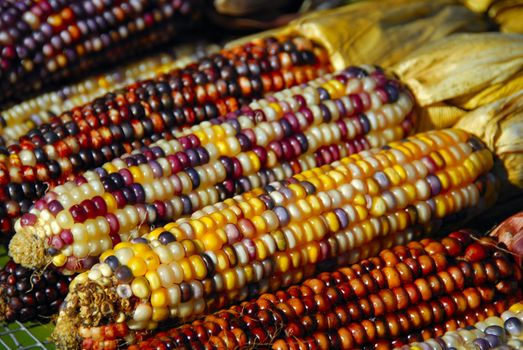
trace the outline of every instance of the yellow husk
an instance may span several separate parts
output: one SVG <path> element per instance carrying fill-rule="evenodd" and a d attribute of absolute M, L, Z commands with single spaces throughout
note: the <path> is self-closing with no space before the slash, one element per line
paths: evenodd
<path fill-rule="evenodd" d="M 465 115 L 453 127 L 462 129 L 474 134 L 479 137 L 484 141 L 488 148 L 494 152 L 497 158 L 494 170 L 501 179 L 508 179 L 508 182 L 502 183 L 500 198 L 507 200 L 513 198 L 520 197 L 523 190 L 523 89 L 516 94 L 503 98 L 479 108 Z"/>
<path fill-rule="evenodd" d="M 451 127 L 464 115 L 468 112 L 507 96 L 514 94 L 523 89 L 523 35 L 515 34 L 491 33 L 480 33 L 478 34 L 456 34 L 427 44 L 412 53 L 392 68 L 394 72 L 409 88 L 413 93 L 419 105 L 417 131 Z"/>
<path fill-rule="evenodd" d="M 499 29 L 501 32 L 514 33 L 523 33 L 523 0 L 463 0 L 464 4 L 473 11 L 480 13 L 486 13 L 499 25 Z"/>
<path fill-rule="evenodd" d="M 377 64 L 387 67 L 392 65 L 424 43 L 435 40 L 456 32 L 473 32 L 486 30 L 488 25 L 481 15 L 472 12 L 457 1 L 449 0 L 388 0 L 386 1 L 362 1 L 339 8 L 311 13 L 291 22 L 288 26 L 250 36 L 232 42 L 228 45 L 236 45 L 256 38 L 279 34 L 298 34 L 318 42 L 326 47 L 329 53 L 335 69 L 341 69 L 349 65 L 362 64 Z"/>

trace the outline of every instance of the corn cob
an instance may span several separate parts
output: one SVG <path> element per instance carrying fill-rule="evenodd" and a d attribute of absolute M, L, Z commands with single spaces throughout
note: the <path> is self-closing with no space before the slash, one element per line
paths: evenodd
<path fill-rule="evenodd" d="M 75 108 L 33 130 L 5 150 L 0 149 L 0 184 L 7 186 L 0 193 L 0 231 L 6 233 L 12 232 L 12 220 L 27 211 L 34 200 L 41 197 L 48 186 L 52 187 L 65 181 L 74 175 L 93 168 L 133 150 L 163 138 L 172 139 L 176 128 L 197 123 L 204 119 L 211 119 L 238 109 L 240 105 L 266 92 L 275 91 L 305 82 L 331 69 L 325 51 L 302 38 L 281 39 L 266 38 L 207 57 L 183 69 L 159 76 L 154 80 L 139 82 L 119 91 L 107 94 L 87 105 Z"/>
<path fill-rule="evenodd" d="M 275 349 L 298 349 L 312 347 L 322 349 L 380 349 L 397 336 L 409 334 L 435 323 L 439 323 L 458 318 L 472 311 L 481 313 L 493 308 L 489 305 L 494 303 L 506 310 L 506 300 L 520 296 L 523 277 L 520 266 L 513 261 L 508 253 L 498 253 L 487 247 L 479 246 L 486 258 L 481 260 L 470 260 L 466 251 L 475 250 L 479 244 L 471 239 L 468 232 L 456 232 L 438 241 L 427 239 L 381 251 L 379 255 L 349 267 L 344 267 L 333 272 L 323 273 L 296 286 L 271 294 L 264 294 L 256 300 L 243 303 L 183 326 L 155 335 L 129 349 L 142 349 L 183 348 L 197 349 L 218 348 L 222 349 L 263 347 Z M 106 349 L 116 346 L 116 342 L 107 341 L 100 330 L 80 328 L 80 334 L 92 336 L 83 340 L 83 349 L 93 349 L 93 345 L 104 344 Z M 508 289 L 498 287 L 508 281 L 514 281 L 515 285 Z"/>
<path fill-rule="evenodd" d="M 73 279 L 66 308 L 60 314 L 56 333 L 57 339 L 63 336 L 62 344 L 73 345 L 76 340 L 69 327 L 79 326 L 98 326 L 116 321 L 127 322 L 132 329 L 152 329 L 170 317 L 177 321 L 187 320 L 230 303 L 293 284 L 312 274 L 317 264 L 334 258 L 338 265 L 351 258 L 352 249 L 360 247 L 374 239 L 406 230 L 419 224 L 428 232 L 439 221 L 452 214 L 473 215 L 494 199 L 496 191 L 496 180 L 488 171 L 492 166 L 492 155 L 477 138 L 459 130 L 444 130 L 420 134 L 399 142 L 393 142 L 382 149 L 363 152 L 322 167 L 313 169 L 196 212 L 192 216 L 156 229 L 146 236 L 133 241 L 120 243 L 100 257 L 101 263 Z M 82 305 L 88 305 L 95 300 L 101 301 L 102 308 L 96 312 L 86 312 Z M 148 312 L 134 313 L 137 307 Z"/>
<path fill-rule="evenodd" d="M 16 320 L 24 322 L 31 320 L 43 319 L 57 313 L 59 307 L 67 294 L 70 281 L 73 277 L 61 275 L 56 269 L 49 268 L 38 274 L 17 264 L 10 260 L 0 272 L 0 321 L 12 322 Z"/>
<path fill-rule="evenodd" d="M 108 72 L 87 78 L 79 82 L 61 87 L 57 90 L 45 93 L 20 103 L 1 112 L 2 117 L 5 123 L 5 127 L 0 126 L 0 145 L 9 145 L 16 142 L 19 138 L 34 128 L 48 122 L 53 118 L 77 106 L 86 104 L 96 98 L 114 90 L 119 89 L 138 80 L 150 79 L 159 74 L 168 72 L 174 69 L 181 69 L 204 55 L 218 50 L 216 45 L 207 45 L 202 43 L 195 45 L 179 45 L 163 52 L 114 69 Z"/>
<path fill-rule="evenodd" d="M 76 77 L 102 64 L 114 63 L 133 54 L 159 45 L 173 38 L 180 29 L 188 28 L 194 16 L 199 10 L 193 0 L 173 1 L 142 1 L 106 3 L 82 0 L 74 2 L 3 2 L 1 11 L 3 16 L 0 25 L 0 44 L 2 48 L 0 60 L 0 103 L 4 103 L 10 99 L 16 99 L 23 94 L 30 93 L 46 88 L 68 78 Z"/>
<path fill-rule="evenodd" d="M 81 262 L 94 262 L 87 257 L 96 257 L 122 240 L 127 241 L 139 235 L 141 224 L 153 224 L 158 220 L 168 222 L 202 207 L 235 195 L 325 163 L 370 146 L 376 147 L 401 138 L 407 134 L 412 125 L 408 118 L 413 105 L 407 91 L 398 86 L 393 99 L 379 100 L 379 85 L 373 90 L 362 91 L 364 82 L 370 87 L 375 80 L 386 84 L 395 82 L 383 78 L 383 72 L 373 71 L 375 79 L 366 74 L 354 75 L 365 71 L 349 67 L 346 71 L 312 81 L 307 88 L 299 87 L 252 103 L 251 107 L 239 113 L 216 120 L 214 125 L 203 123 L 186 130 L 173 142 L 158 142 L 156 147 L 139 150 L 133 155 L 116 160 L 90 172 L 85 173 L 74 181 L 57 187 L 36 203 L 31 213 L 25 214 L 17 224 L 17 233 L 10 243 L 10 253 L 15 261 L 27 267 L 44 267 L 51 258 L 55 266 L 64 267 L 65 272 L 81 271 L 91 267 Z"/>
<path fill-rule="evenodd" d="M 450 331 L 441 336 L 419 343 L 417 342 L 397 348 L 403 350 L 412 350 L 467 349 L 487 349 L 496 348 L 500 349 L 507 345 L 507 349 L 519 349 L 523 348 L 523 302 L 517 302 L 499 316 L 492 316 L 478 322 L 472 327 L 462 328 L 456 331 Z"/>

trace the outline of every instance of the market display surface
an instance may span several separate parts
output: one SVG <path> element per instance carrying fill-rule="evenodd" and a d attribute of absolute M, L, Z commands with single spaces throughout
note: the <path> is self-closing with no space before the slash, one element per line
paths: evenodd
<path fill-rule="evenodd" d="M 486 0 L 480 3 L 452 0 L 329 1 L 322 4 L 280 1 L 272 7 L 249 1 L 93 1 L 13 1 L 0 5 L 0 349 L 351 349 L 452 350 L 523 349 L 523 34 L 517 20 L 523 11 L 523 1 Z M 257 28 L 272 28 L 243 38 L 239 32 Z"/>

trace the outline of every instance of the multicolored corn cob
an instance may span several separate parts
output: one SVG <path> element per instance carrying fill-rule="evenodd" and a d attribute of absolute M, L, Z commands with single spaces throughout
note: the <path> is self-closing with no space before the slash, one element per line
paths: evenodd
<path fill-rule="evenodd" d="M 499 316 L 492 316 L 478 322 L 471 327 L 461 328 L 456 331 L 448 331 L 445 334 L 433 339 L 428 339 L 422 342 L 416 342 L 396 348 L 399 350 L 434 350 L 477 349 L 481 350 L 494 349 L 523 349 L 523 302 L 517 302 Z"/>
<path fill-rule="evenodd" d="M 471 239 L 468 232 L 455 232 L 439 241 L 428 239 L 383 250 L 375 257 L 336 271 L 323 273 L 298 285 L 270 294 L 264 294 L 257 299 L 243 303 L 205 317 L 187 325 L 154 335 L 129 349 L 163 349 L 176 348 L 199 349 L 224 349 L 247 348 L 298 349 L 305 348 L 326 349 L 382 349 L 398 336 L 410 334 L 433 324 L 438 324 L 475 312 L 483 313 L 497 304 L 497 309 L 507 310 L 510 301 L 522 297 L 523 274 L 520 266 L 513 261 L 508 253 L 498 252 Z M 103 344 L 104 349 L 116 348 L 117 340 L 105 337 L 106 331 L 103 327 L 97 328 L 80 327 L 79 333 L 83 339 L 82 349 L 93 349 Z M 470 259 L 469 250 L 475 250 L 478 245 L 484 255 L 482 260 Z M 134 317 L 142 317 L 146 306 L 142 302 L 135 311 Z"/>
<path fill-rule="evenodd" d="M 68 291 L 69 284 L 72 279 L 72 276 L 65 276 L 59 273 L 56 269 L 50 268 L 38 273 L 23 267 L 10 260 L 0 271 L 0 321 L 12 322 L 16 320 L 23 322 L 40 319 L 47 321 L 50 316 L 56 314 Z"/>
<path fill-rule="evenodd" d="M 36 203 L 30 213 L 24 215 L 15 227 L 17 232 L 10 244 L 10 253 L 15 261 L 27 267 L 40 268 L 52 261 L 55 266 L 62 267 L 65 273 L 80 271 L 90 268 L 100 254 L 118 243 L 143 235 L 147 225 L 169 222 L 203 207 L 247 191 L 339 159 L 362 149 L 379 146 L 406 136 L 412 127 L 411 113 L 413 102 L 408 92 L 395 81 L 386 77 L 382 71 L 369 67 L 369 71 L 353 68 L 314 81 L 307 85 L 290 89 L 253 103 L 236 114 L 217 119 L 213 123 L 205 122 L 184 131 L 174 140 L 157 142 L 153 147 L 140 149 L 132 154 L 85 173 L 74 181 L 57 187 Z M 385 85 L 395 94 L 385 94 Z"/>
<path fill-rule="evenodd" d="M 282 37 L 277 39 L 265 38 L 204 58 L 185 68 L 162 75 L 153 80 L 141 81 L 101 97 L 86 105 L 77 107 L 32 130 L 6 149 L 0 149 L 0 211 L 0 232 L 8 234 L 12 232 L 12 220 L 27 211 L 34 201 L 42 196 L 47 188 L 63 183 L 75 175 L 94 168 L 134 150 L 164 138 L 171 140 L 180 128 L 235 111 L 242 105 L 271 91 L 278 91 L 304 82 L 330 71 L 329 60 L 325 50 L 305 39 L 297 37 Z"/>
<path fill-rule="evenodd" d="M 155 1 L 146 0 L 105 2 L 89 0 L 77 0 L 75 1 L 8 1 L 0 3 L 2 16 L 0 23 L 0 103 L 15 100 L 28 93 L 47 88 L 67 78 L 77 77 L 94 68 L 105 64 L 118 62 L 131 55 L 162 44 L 176 36 L 180 30 L 187 29 L 199 11 L 196 0 L 169 1 L 165 0 Z"/>
<path fill-rule="evenodd" d="M 357 249 L 373 241 L 418 227 L 429 233 L 440 226 L 443 221 L 476 214 L 493 201 L 496 195 L 496 179 L 488 172 L 493 163 L 492 155 L 476 137 L 459 130 L 442 130 L 417 135 L 374 150 L 362 152 L 325 166 L 306 171 L 284 181 L 276 182 L 196 212 L 189 218 L 184 218 L 156 229 L 145 237 L 118 244 L 100 257 L 101 262 L 75 278 L 71 285 L 66 307 L 60 314 L 55 336 L 62 346 L 75 346 L 78 334 L 73 331 L 77 327 L 96 327 L 114 323 L 125 323 L 133 330 L 153 329 L 166 320 L 185 321 L 241 300 L 294 284 L 313 274 L 319 265 L 332 261 L 340 265 L 358 258 Z M 95 310 L 85 306 L 93 304 L 101 305 Z"/>
<path fill-rule="evenodd" d="M 79 82 L 61 87 L 57 90 L 45 93 L 22 102 L 0 113 L 6 126 L 0 125 L 0 145 L 9 145 L 14 143 L 33 128 L 49 122 L 53 118 L 78 106 L 87 104 L 94 99 L 107 93 L 131 84 L 138 80 L 151 79 L 160 74 L 169 72 L 174 69 L 180 69 L 202 57 L 219 50 L 218 45 L 192 44 L 177 45 L 171 49 L 162 52 L 113 69 L 108 72 L 87 78 Z"/>

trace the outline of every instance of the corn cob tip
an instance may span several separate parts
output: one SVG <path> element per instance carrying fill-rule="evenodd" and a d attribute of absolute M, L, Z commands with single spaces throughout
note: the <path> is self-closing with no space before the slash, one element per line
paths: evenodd
<path fill-rule="evenodd" d="M 34 228 L 30 230 L 22 228 L 13 236 L 9 244 L 9 254 L 15 262 L 26 267 L 35 269 L 44 267 L 51 261 L 50 257 L 45 255 L 45 242 L 39 237 L 37 232 L 38 228 Z"/>
<path fill-rule="evenodd" d="M 81 339 L 79 330 L 80 326 L 87 327 L 97 326 L 102 323 L 114 323 L 122 312 L 131 308 L 129 300 L 120 298 L 110 282 L 106 287 L 96 282 L 87 280 L 85 283 L 78 283 L 70 286 L 70 293 L 66 298 L 61 308 L 51 339 L 56 345 L 58 349 L 76 349 L 81 347 Z"/>
<path fill-rule="evenodd" d="M 58 349 L 75 349 L 80 348 L 80 341 L 76 335 L 77 320 L 70 316 L 61 314 L 51 336 L 51 340 L 55 343 Z"/>

